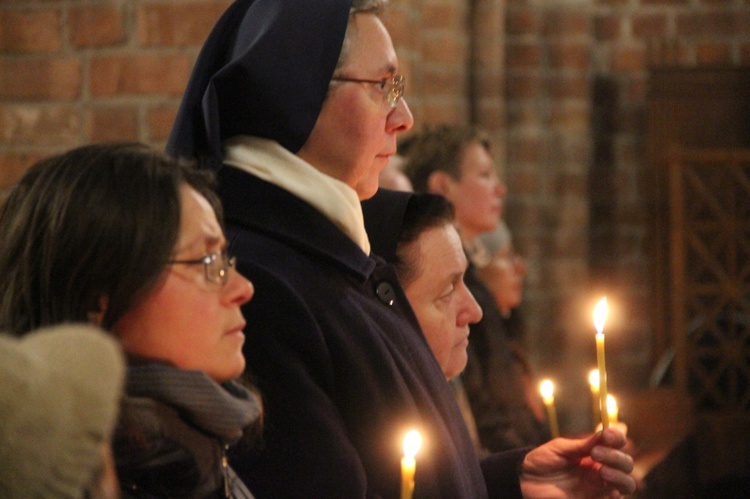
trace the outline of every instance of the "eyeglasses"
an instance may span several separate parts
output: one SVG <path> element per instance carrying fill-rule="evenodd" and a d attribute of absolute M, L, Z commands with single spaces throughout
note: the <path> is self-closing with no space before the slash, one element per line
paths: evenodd
<path fill-rule="evenodd" d="M 381 80 L 376 80 L 360 79 L 344 77 L 332 77 L 332 81 L 337 81 L 359 83 L 365 83 L 374 85 L 378 87 L 385 98 L 392 108 L 397 107 L 403 95 L 405 86 L 405 77 L 401 75 L 393 75 L 392 77 L 384 78 Z"/>
<path fill-rule="evenodd" d="M 186 260 L 171 260 L 166 263 L 171 264 L 180 264 L 195 265 L 200 264 L 204 265 L 205 276 L 208 281 L 222 286 L 228 282 L 229 274 L 229 269 L 235 267 L 236 261 L 236 257 L 230 257 L 227 251 L 224 250 L 219 253 L 208 254 L 198 259 Z"/>

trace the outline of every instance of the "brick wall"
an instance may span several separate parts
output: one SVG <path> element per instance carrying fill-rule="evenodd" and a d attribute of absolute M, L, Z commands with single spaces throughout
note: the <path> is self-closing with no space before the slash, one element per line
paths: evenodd
<path fill-rule="evenodd" d="M 14 182 L 27 165 L 40 157 L 84 143 L 111 140 L 138 140 L 161 148 L 166 138 L 197 52 L 214 22 L 230 2 L 226 0 L 164 1 L 125 0 L 3 0 L 0 4 L 0 193 Z"/>
<path fill-rule="evenodd" d="M 650 67 L 740 66 L 750 64 L 750 3 L 743 1 L 657 0 L 566 0 L 539 2 L 506 0 L 507 157 L 506 167 L 510 192 L 508 219 L 519 243 L 531 260 L 530 280 L 524 306 L 531 322 L 528 340 L 538 367 L 562 378 L 567 393 L 559 398 L 570 429 L 585 424 L 586 388 L 584 374 L 593 361 L 591 313 L 593 302 L 605 293 L 613 307 L 607 339 L 611 391 L 629 392 L 643 387 L 651 365 L 651 346 L 655 313 L 652 283 L 654 240 L 652 223 L 654 205 L 653 176 L 645 155 L 645 108 Z"/>
<path fill-rule="evenodd" d="M 641 388 L 649 368 L 652 327 L 651 255 L 649 171 L 644 154 L 645 110 L 649 65 L 697 66 L 750 64 L 750 1 L 740 0 L 393 0 L 387 19 L 407 80 L 407 99 L 419 124 L 443 121 L 476 122 L 491 131 L 510 192 L 506 214 L 520 250 L 528 257 L 529 273 L 524 312 L 529 323 L 528 342 L 537 370 L 559 378 L 561 424 L 568 430 L 580 429 L 587 415 L 585 374 L 594 361 L 591 315 L 594 301 L 606 293 L 613 307 L 608 344 L 612 391 Z M 212 24 L 230 0 L 1 0 L 0 5 L 0 197 L 34 159 L 83 143 L 113 139 L 134 139 L 162 148 L 195 57 Z"/>

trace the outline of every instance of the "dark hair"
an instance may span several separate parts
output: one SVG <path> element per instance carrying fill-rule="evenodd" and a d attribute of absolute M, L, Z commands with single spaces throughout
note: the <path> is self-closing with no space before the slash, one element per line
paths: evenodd
<path fill-rule="evenodd" d="M 139 297 L 154 286 L 171 254 L 178 237 L 181 211 L 180 187 L 188 184 L 207 198 L 221 220 L 221 211 L 210 174 L 155 152 L 141 143 L 112 143 L 85 146 L 41 161 L 31 167 L 12 190 L 0 213 L 0 328 L 19 335 L 43 326 L 67 322 L 87 322 L 92 312 L 99 312 L 102 299 L 107 303 L 101 326 L 107 330 L 131 308 Z"/>
<path fill-rule="evenodd" d="M 490 148 L 489 140 L 485 132 L 471 125 L 444 125 L 426 126 L 419 132 L 411 136 L 398 146 L 405 148 L 401 153 L 407 157 L 402 170 L 411 180 L 414 190 L 418 192 L 424 192 L 428 190 L 427 182 L 431 174 L 436 171 L 443 171 L 458 181 L 461 175 L 460 166 L 463 152 L 469 144 L 477 142 L 489 152 Z"/>
<path fill-rule="evenodd" d="M 420 235 L 428 229 L 440 227 L 454 223 L 454 211 L 453 206 L 447 199 L 440 195 L 425 193 L 412 195 L 407 204 L 397 242 L 395 254 L 393 263 L 400 281 L 405 286 L 417 277 L 417 262 L 407 257 L 407 247 L 418 239 Z"/>

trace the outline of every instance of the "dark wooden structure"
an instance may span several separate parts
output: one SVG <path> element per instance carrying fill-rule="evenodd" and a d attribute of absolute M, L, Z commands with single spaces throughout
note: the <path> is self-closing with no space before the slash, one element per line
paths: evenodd
<path fill-rule="evenodd" d="M 654 398 L 654 392 L 641 396 L 641 421 L 665 418 L 690 422 L 689 427 L 667 421 L 660 430 L 674 429 L 671 441 L 668 435 L 643 433 L 645 437 L 669 442 L 690 442 L 679 445 L 683 463 L 692 462 L 692 472 L 683 471 L 682 480 L 693 480 L 692 485 L 713 487 L 726 483 L 745 492 L 750 476 L 750 68 L 714 69 L 662 69 L 652 71 L 647 112 L 648 126 L 647 143 L 652 179 L 654 263 L 654 308 L 655 336 L 652 348 L 654 363 L 651 388 L 658 391 L 659 406 L 672 408 L 673 414 L 659 414 L 658 405 L 642 402 Z M 679 465 L 672 470 L 676 484 Z"/>

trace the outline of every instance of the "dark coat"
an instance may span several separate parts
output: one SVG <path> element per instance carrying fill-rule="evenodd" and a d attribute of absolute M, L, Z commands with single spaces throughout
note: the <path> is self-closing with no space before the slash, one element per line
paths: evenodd
<path fill-rule="evenodd" d="M 112 439 L 112 447 L 123 498 L 153 498 L 168 497 L 252 499 L 252 495 L 226 462 L 226 448 L 241 437 L 244 429 L 256 422 L 260 412 L 256 397 L 236 383 L 217 384 L 198 371 L 188 371 L 157 364 L 129 367 L 118 424 Z"/>
<path fill-rule="evenodd" d="M 257 497 L 397 497 L 400 489 L 400 465 L 402 437 L 412 426 L 421 432 L 425 443 L 417 457 L 415 497 L 478 498 L 488 496 L 484 478 L 452 393 L 421 332 L 393 271 L 382 259 L 367 256 L 345 234 L 311 206 L 282 189 L 228 166 L 219 172 L 219 192 L 224 204 L 230 251 L 238 257 L 238 269 L 255 284 L 256 294 L 243 309 L 247 320 L 245 353 L 252 379 L 264 396 L 265 423 L 262 442 L 256 450 L 247 450 L 231 458 L 235 470 Z M 513 453 L 482 464 L 492 478 L 486 481 L 494 497 L 519 497 L 518 464 L 524 453 Z"/>
<path fill-rule="evenodd" d="M 538 396 L 535 388 L 524 352 L 520 345 L 507 336 L 503 318 L 490 291 L 477 275 L 474 266 L 470 265 L 465 276 L 465 282 L 483 311 L 483 317 L 479 322 L 470 326 L 470 341 L 467 349 L 468 363 L 461 377 L 468 397 L 482 447 L 494 452 L 526 446 L 538 446 L 552 438 L 544 418 L 538 419 L 526 397 Z"/>

